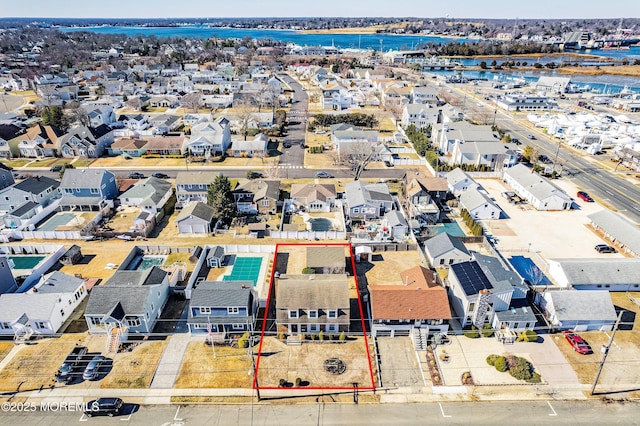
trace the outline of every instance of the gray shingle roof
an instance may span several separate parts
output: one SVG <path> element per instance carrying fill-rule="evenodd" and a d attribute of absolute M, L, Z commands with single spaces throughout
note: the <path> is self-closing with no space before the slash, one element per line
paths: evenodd
<path fill-rule="evenodd" d="M 53 179 L 43 176 L 37 177 L 30 177 L 14 185 L 14 188 L 33 194 L 39 194 L 45 191 L 46 189 L 51 188 L 55 189 L 59 187 L 60 183 Z"/>
<path fill-rule="evenodd" d="M 200 202 L 191 202 L 181 210 L 180 214 L 176 217 L 176 222 L 179 222 L 191 216 L 201 219 L 210 223 L 213 218 L 214 214 L 214 209 L 210 206 L 204 203 Z"/>
<path fill-rule="evenodd" d="M 252 296 L 253 283 L 250 281 L 219 281 L 215 282 L 207 281 L 203 281 L 193 290 L 190 302 L 190 307 L 232 307 L 249 306 L 252 300 Z"/>
<path fill-rule="evenodd" d="M 489 204 L 499 210 L 499 208 L 485 193 L 481 192 L 476 189 L 471 189 L 464 192 L 460 195 L 460 203 L 466 210 L 470 211 L 485 204 Z"/>
<path fill-rule="evenodd" d="M 592 290 L 571 290 L 567 291 L 549 291 L 548 293 L 552 300 L 555 308 L 556 315 L 559 321 L 586 320 L 602 320 L 614 322 L 617 318 L 615 310 L 608 291 Z"/>
<path fill-rule="evenodd" d="M 276 302 L 278 309 L 287 308 L 333 309 L 344 308 L 349 308 L 349 287 L 348 280 L 346 275 L 333 274 L 329 275 L 299 275 L 281 276 L 277 285 L 277 291 Z"/>
<path fill-rule="evenodd" d="M 506 169 L 504 173 L 512 178 L 534 196 L 537 200 L 542 200 L 555 195 L 569 201 L 573 199 L 563 191 L 548 180 L 536 173 L 532 173 L 531 169 L 522 164 Z"/>
<path fill-rule="evenodd" d="M 626 259 L 553 259 L 551 260 L 559 263 L 570 285 L 595 285 L 599 284 L 628 285 L 640 284 L 640 259 L 636 258 L 628 258 Z"/>
<path fill-rule="evenodd" d="M 219 172 L 207 171 L 192 171 L 188 172 L 178 172 L 176 179 L 176 185 L 198 184 L 203 184 L 210 185 L 220 174 Z"/>
<path fill-rule="evenodd" d="M 397 210 L 393 210 L 393 211 L 387 213 L 385 216 L 388 222 L 388 226 L 390 227 L 401 226 L 408 226 L 408 224 L 406 220 L 402 214 L 398 211 Z"/>
<path fill-rule="evenodd" d="M 447 233 L 443 232 L 430 239 L 425 242 L 425 250 L 434 258 L 441 256 L 453 250 L 457 250 L 468 256 L 471 256 L 464 243 L 460 239 L 453 237 Z"/>
<path fill-rule="evenodd" d="M 603 210 L 587 216 L 593 223 L 603 229 L 614 238 L 626 246 L 632 251 L 637 254 L 640 254 L 640 228 L 626 220 L 621 216 L 608 210 Z"/>
<path fill-rule="evenodd" d="M 345 188 L 345 192 L 349 208 L 360 206 L 371 202 L 384 201 L 391 201 L 393 200 L 390 194 L 389 189 L 385 183 L 372 183 L 368 184 L 359 180 L 346 184 Z"/>
<path fill-rule="evenodd" d="M 121 199 L 130 198 L 139 198 L 144 199 L 149 198 L 157 205 L 160 201 L 171 189 L 171 183 L 165 180 L 157 178 L 152 176 L 135 184 L 135 185 L 120 196 Z"/>
<path fill-rule="evenodd" d="M 99 188 L 103 180 L 104 175 L 111 177 L 115 176 L 109 171 L 101 169 L 67 169 L 63 176 L 60 186 L 64 188 Z"/>
<path fill-rule="evenodd" d="M 501 291 L 507 291 L 516 287 L 523 287 L 526 291 L 527 287 L 523 282 L 523 279 L 514 271 L 505 267 L 497 257 L 484 255 L 474 252 L 473 256 L 476 261 L 496 290 Z"/>

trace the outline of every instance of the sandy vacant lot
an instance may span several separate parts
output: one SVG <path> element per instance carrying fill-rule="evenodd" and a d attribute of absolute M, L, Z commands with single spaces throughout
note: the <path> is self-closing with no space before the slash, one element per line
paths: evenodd
<path fill-rule="evenodd" d="M 420 255 L 414 250 L 412 251 L 385 252 L 379 253 L 374 253 L 373 261 L 361 263 L 356 265 L 359 275 L 364 274 L 369 285 L 401 285 L 400 273 L 417 265 L 422 265 Z"/>
<path fill-rule="evenodd" d="M 189 342 L 180 371 L 175 384 L 175 388 L 251 388 L 253 376 L 248 374 L 252 368 L 251 358 L 247 349 L 235 348 L 228 346 L 217 346 L 213 349 L 202 341 Z"/>
<path fill-rule="evenodd" d="M 527 209 L 523 210 L 518 206 L 511 204 L 501 196 L 501 192 L 513 190 L 499 179 L 477 179 L 477 182 L 485 188 L 507 215 L 508 219 L 489 221 L 483 221 L 492 231 L 493 235 L 498 238 L 498 249 L 502 251 L 510 251 L 518 249 L 526 250 L 530 247 L 544 258 L 592 258 L 603 256 L 595 252 L 593 246 L 604 242 L 587 227 L 589 220 L 587 216 L 604 208 L 597 203 L 585 203 L 580 200 L 576 201 L 578 208 L 568 211 L 537 211 L 533 209 Z M 558 179 L 553 182 L 566 191 L 570 195 L 574 196 L 578 189 L 569 182 Z M 606 254 L 607 258 L 623 257 L 621 254 Z"/>
<path fill-rule="evenodd" d="M 373 381 L 370 370 L 370 366 L 364 339 L 360 337 L 344 342 L 305 342 L 301 345 L 288 345 L 273 337 L 264 337 L 259 359 L 258 373 L 258 383 L 260 387 L 278 387 L 280 379 L 284 379 L 293 384 L 299 378 L 311 387 L 339 387 L 351 388 L 356 381 L 360 387 L 370 387 Z M 338 358 L 346 363 L 346 371 L 339 375 L 333 375 L 326 371 L 324 367 L 325 360 L 331 358 Z"/>

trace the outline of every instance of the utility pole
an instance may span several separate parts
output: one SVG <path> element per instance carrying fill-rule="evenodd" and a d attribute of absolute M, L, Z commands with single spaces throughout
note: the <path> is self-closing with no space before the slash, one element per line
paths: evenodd
<path fill-rule="evenodd" d="M 615 335 L 618 329 L 620 321 L 621 321 L 622 315 L 625 311 L 623 309 L 619 314 L 615 324 L 609 341 L 607 345 L 603 347 L 603 356 L 597 373 L 595 377 L 593 385 L 591 391 L 591 395 L 595 395 L 595 389 L 603 368 Z"/>

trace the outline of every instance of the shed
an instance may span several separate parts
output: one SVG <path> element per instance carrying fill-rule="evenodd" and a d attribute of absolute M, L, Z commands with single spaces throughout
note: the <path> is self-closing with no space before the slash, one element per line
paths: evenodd
<path fill-rule="evenodd" d="M 64 253 L 60 259 L 60 262 L 64 265 L 73 265 L 79 263 L 84 257 L 81 251 L 80 246 L 74 244 Z"/>
<path fill-rule="evenodd" d="M 207 265 L 211 268 L 215 267 L 220 269 L 224 264 L 225 252 L 223 246 L 215 246 L 210 249 L 206 259 Z"/>
<path fill-rule="evenodd" d="M 372 257 L 373 252 L 371 246 L 366 246 L 362 245 L 364 246 L 356 246 L 355 249 L 356 262 L 370 262 Z"/>

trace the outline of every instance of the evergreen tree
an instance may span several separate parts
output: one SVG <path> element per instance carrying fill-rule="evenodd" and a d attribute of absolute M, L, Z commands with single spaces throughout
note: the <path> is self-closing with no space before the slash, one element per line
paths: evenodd
<path fill-rule="evenodd" d="M 227 177 L 222 175 L 215 178 L 215 179 L 210 186 L 207 194 L 208 204 L 213 207 L 215 216 L 223 223 L 228 225 L 236 215 L 236 208 L 232 192 L 231 183 Z"/>

